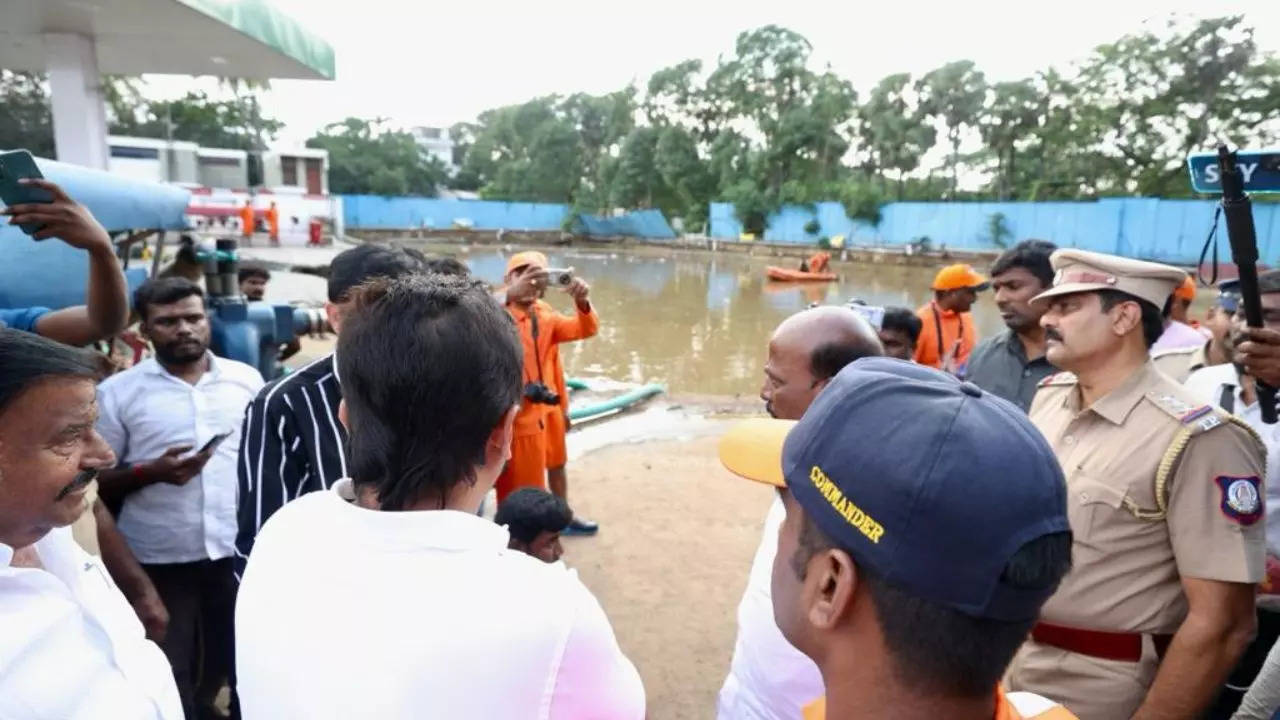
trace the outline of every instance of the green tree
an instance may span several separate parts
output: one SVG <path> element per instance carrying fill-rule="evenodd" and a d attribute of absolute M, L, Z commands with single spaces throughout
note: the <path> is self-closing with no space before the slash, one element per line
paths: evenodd
<path fill-rule="evenodd" d="M 904 200 L 907 175 L 918 168 L 922 158 L 936 143 L 936 132 L 927 119 L 927 114 L 919 104 L 908 97 L 911 81 L 910 74 L 900 73 L 883 78 L 870 93 L 866 102 L 859 108 L 861 141 L 867 154 L 868 167 L 882 174 L 887 170 L 895 171 L 897 178 L 897 200 Z"/>
<path fill-rule="evenodd" d="M 1098 48 L 1079 71 L 1079 106 L 1094 109 L 1086 117 L 1095 133 L 1104 177 L 1100 191 L 1164 196 L 1189 194 L 1183 165 L 1187 152 L 1206 150 L 1220 138 L 1238 145 L 1274 141 L 1279 129 L 1275 109 L 1280 106 L 1280 59 L 1259 52 L 1252 28 L 1244 25 L 1240 16 L 1198 20 L 1189 24 L 1171 19 L 1163 36 L 1149 31 L 1130 35 Z"/>
<path fill-rule="evenodd" d="M 127 108 L 127 97 L 121 99 L 122 108 L 114 108 L 109 125 L 110 131 L 114 134 L 188 141 L 207 147 L 239 149 L 249 151 L 262 149 L 284 126 L 281 121 L 259 115 L 257 103 L 247 103 L 241 100 L 215 100 L 203 91 L 192 91 L 177 100 L 149 100 L 134 108 Z"/>
<path fill-rule="evenodd" d="M 951 147 L 950 166 L 952 181 L 950 198 L 955 199 L 958 189 L 959 148 L 962 140 L 962 129 L 976 127 L 985 99 L 987 86 L 984 74 L 968 59 L 947 64 L 924 75 L 915 85 L 921 96 L 921 110 L 924 114 L 939 117 L 947 129 L 947 137 Z"/>
<path fill-rule="evenodd" d="M 43 76 L 33 73 L 0 70 L 0 149 L 26 148 L 39 157 L 55 157 L 54 138 L 49 94 Z"/>
<path fill-rule="evenodd" d="M 389 196 L 414 195 L 432 197 L 447 180 L 447 170 L 438 160 L 421 150 L 410 133 L 391 129 L 383 119 L 367 120 L 350 117 L 341 122 L 329 124 L 306 142 L 307 147 L 327 150 L 329 154 L 329 186 L 334 194 L 369 194 Z"/>
<path fill-rule="evenodd" d="M 1040 125 L 1043 99 L 1034 82 L 1029 80 L 996 83 L 991 86 L 987 103 L 978 120 L 978 128 L 989 154 L 995 157 L 995 169 L 992 186 L 998 199 L 1008 199 L 1014 195 L 1013 179 L 1017 176 L 1017 156 L 1019 147 Z"/>

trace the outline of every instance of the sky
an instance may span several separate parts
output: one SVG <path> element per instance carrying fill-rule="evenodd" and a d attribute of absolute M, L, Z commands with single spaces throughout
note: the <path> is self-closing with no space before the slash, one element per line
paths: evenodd
<path fill-rule="evenodd" d="M 1049 66 L 1066 67 L 1096 46 L 1152 24 L 1159 28 L 1173 12 L 1187 18 L 1241 14 L 1256 28 L 1256 40 L 1263 49 L 1280 54 L 1280 3 L 1275 0 L 1076 0 L 1054 4 L 1003 0 L 851 2 L 822 0 L 658 0 L 620 2 L 577 0 L 425 2 L 417 0 L 268 0 L 332 44 L 338 65 L 335 82 L 277 80 L 263 101 L 266 112 L 287 123 L 276 145 L 297 147 L 319 127 L 348 116 L 386 117 L 398 126 L 446 126 L 474 118 L 481 111 L 551 93 L 606 93 L 634 82 L 642 88 L 654 71 L 693 57 L 713 66 L 716 56 L 731 53 L 737 34 L 772 22 L 797 31 L 812 43 L 817 65 L 829 64 L 863 94 L 884 75 L 906 71 L 917 75 L 952 60 L 972 59 L 991 81 L 1020 79 Z M 157 96 L 176 96 L 193 87 L 189 79 L 149 75 L 149 83 Z"/>

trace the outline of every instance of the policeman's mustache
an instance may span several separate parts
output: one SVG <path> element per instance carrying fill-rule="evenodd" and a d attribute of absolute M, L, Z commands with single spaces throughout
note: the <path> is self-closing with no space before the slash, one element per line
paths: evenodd
<path fill-rule="evenodd" d="M 1060 342 L 1064 342 L 1064 339 L 1059 330 L 1053 327 L 1045 328 L 1045 333 L 1046 339 Z"/>

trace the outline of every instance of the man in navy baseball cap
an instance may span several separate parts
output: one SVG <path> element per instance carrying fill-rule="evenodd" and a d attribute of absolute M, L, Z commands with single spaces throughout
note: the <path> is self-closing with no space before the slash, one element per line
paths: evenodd
<path fill-rule="evenodd" d="M 733 427 L 720 443 L 721 462 L 733 473 L 778 487 L 786 508 L 773 575 L 774 615 L 785 638 L 819 665 L 827 694 L 805 717 L 853 718 L 865 717 L 983 719 L 1072 717 L 1066 710 L 1038 696 L 1000 691 L 998 681 L 1070 563 L 1071 542 L 1063 475 L 1050 447 L 1018 407 L 937 370 L 885 358 L 864 358 L 849 365 L 832 380 L 798 423 L 753 419 Z"/>

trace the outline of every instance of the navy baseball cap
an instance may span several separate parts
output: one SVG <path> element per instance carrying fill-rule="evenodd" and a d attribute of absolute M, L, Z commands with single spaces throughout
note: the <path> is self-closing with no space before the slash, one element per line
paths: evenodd
<path fill-rule="evenodd" d="M 1240 296 L 1240 283 L 1238 279 L 1232 279 L 1228 280 L 1224 280 L 1218 283 L 1218 296 L 1217 301 L 1219 306 L 1230 313 L 1235 313 L 1239 304 Z"/>
<path fill-rule="evenodd" d="M 889 358 L 862 358 L 846 366 L 822 391 L 799 422 L 753 419 L 734 426 L 720 442 L 720 459 L 726 468 L 742 477 L 787 488 L 815 525 L 856 560 L 890 583 L 913 594 L 974 616 L 1012 622 L 1032 620 L 1056 587 L 1027 589 L 1007 584 L 1002 577 L 1009 560 L 1024 544 L 1049 534 L 1069 532 L 1064 476 L 1050 446 L 1021 410 L 1006 401 L 934 369 Z"/>

